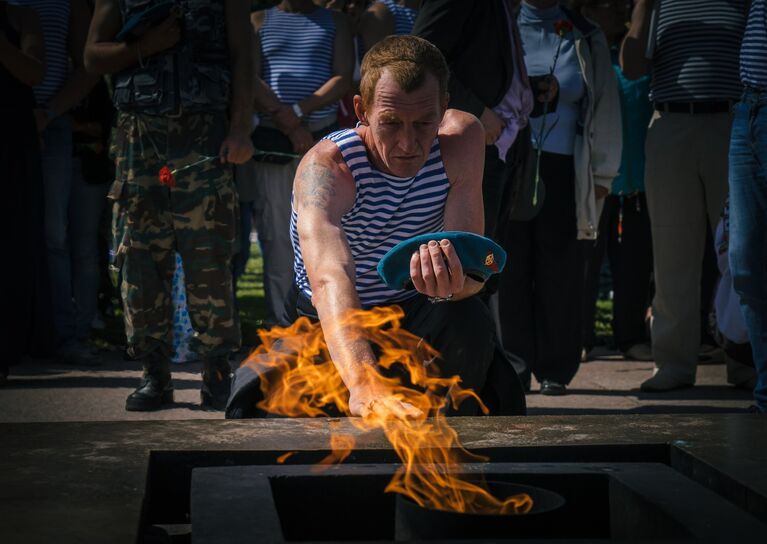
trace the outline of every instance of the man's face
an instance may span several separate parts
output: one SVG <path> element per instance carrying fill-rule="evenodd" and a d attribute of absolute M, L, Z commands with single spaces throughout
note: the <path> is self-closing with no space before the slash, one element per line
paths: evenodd
<path fill-rule="evenodd" d="M 411 177 L 417 174 L 426 161 L 446 108 L 446 100 L 440 96 L 438 80 L 432 75 L 428 73 L 422 86 L 409 93 L 403 92 L 388 71 L 384 71 L 376 86 L 374 96 L 369 108 L 365 109 L 359 96 L 355 98 L 355 108 L 361 120 L 369 125 L 369 136 L 372 140 L 371 152 L 374 160 L 385 172 L 400 177 Z"/>

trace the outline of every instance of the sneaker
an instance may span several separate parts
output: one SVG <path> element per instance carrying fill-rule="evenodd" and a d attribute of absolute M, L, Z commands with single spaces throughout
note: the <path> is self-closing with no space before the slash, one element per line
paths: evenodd
<path fill-rule="evenodd" d="M 103 362 L 99 356 L 97 350 L 83 342 L 78 342 L 64 349 L 60 353 L 61 361 L 65 364 L 77 366 L 100 366 Z"/>
<path fill-rule="evenodd" d="M 643 392 L 664 392 L 694 387 L 694 381 L 688 381 L 672 376 L 667 372 L 663 372 L 656 368 L 653 376 L 642 383 L 639 389 Z"/>
<path fill-rule="evenodd" d="M 561 396 L 566 394 L 566 385 L 550 380 L 543 380 L 541 383 L 540 394 L 550 396 Z"/>
<path fill-rule="evenodd" d="M 650 346 L 644 343 L 635 344 L 628 348 L 623 354 L 624 359 L 634 361 L 653 361 L 654 359 Z"/>

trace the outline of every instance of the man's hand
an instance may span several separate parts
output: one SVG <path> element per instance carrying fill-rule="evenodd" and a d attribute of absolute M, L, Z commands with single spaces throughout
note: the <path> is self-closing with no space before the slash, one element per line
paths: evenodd
<path fill-rule="evenodd" d="M 293 149 L 295 153 L 302 155 L 308 151 L 314 144 L 314 140 L 312 134 L 306 127 L 300 125 L 287 134 L 290 140 L 293 145 Z"/>
<path fill-rule="evenodd" d="M 402 419 L 423 417 L 422 411 L 414 406 L 395 397 L 384 387 L 359 386 L 350 390 L 349 406 L 351 415 L 366 418 L 373 416 L 388 419 Z"/>
<path fill-rule="evenodd" d="M 484 128 L 485 132 L 485 141 L 486 145 L 492 145 L 497 141 L 505 125 L 501 118 L 492 110 L 486 107 L 485 107 L 479 120 Z"/>
<path fill-rule="evenodd" d="M 430 297 L 437 297 L 446 298 L 462 292 L 464 288 L 465 278 L 460 260 L 454 248 L 449 240 L 444 239 L 439 242 L 433 240 L 420 246 L 419 250 L 412 255 L 410 265 L 410 273 L 411 279 L 417 291 Z"/>
<path fill-rule="evenodd" d="M 237 133 L 230 133 L 221 145 L 219 156 L 221 163 L 243 164 L 253 156 L 254 150 L 251 140 L 249 136 Z"/>
<path fill-rule="evenodd" d="M 176 45 L 180 38 L 181 30 L 176 15 L 171 15 L 157 25 L 148 29 L 138 40 L 138 46 L 140 50 L 141 56 L 145 58 L 166 50 Z"/>
<path fill-rule="evenodd" d="M 275 124 L 278 129 L 285 134 L 289 134 L 293 130 L 297 129 L 301 124 L 301 120 L 295 113 L 291 107 L 283 104 L 276 109 L 268 113 L 270 113 Z"/>
<path fill-rule="evenodd" d="M 544 103 L 553 101 L 556 97 L 559 91 L 559 86 L 557 78 L 551 74 L 543 77 L 541 80 L 537 82 L 537 101 Z"/>
<path fill-rule="evenodd" d="M 599 200 L 604 198 L 609 195 L 609 190 L 605 187 L 600 185 L 595 185 L 595 196 L 596 200 Z"/>

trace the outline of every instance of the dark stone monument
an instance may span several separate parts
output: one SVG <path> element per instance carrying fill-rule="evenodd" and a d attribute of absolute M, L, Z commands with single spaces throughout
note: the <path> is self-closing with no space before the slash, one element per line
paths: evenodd
<path fill-rule="evenodd" d="M 345 419 L 275 419 L 240 421 L 193 421 L 27 424 L 0 424 L 0 543 L 33 542 L 193 542 L 392 541 L 395 536 L 395 496 L 382 492 L 398 461 L 381 433 L 362 434 Z M 462 474 L 485 474 L 489 479 L 537 486 L 558 493 L 566 499 L 558 522 L 542 526 L 540 538 L 562 538 L 653 540 L 761 541 L 767 527 L 767 417 L 749 414 L 697 415 L 544 416 L 511 418 L 456 418 L 451 420 L 467 449 L 489 456 L 489 462 L 456 467 Z M 357 447 L 346 463 L 318 472 L 310 466 L 328 454 L 330 430 L 357 435 Z M 275 459 L 288 452 L 296 452 L 280 465 Z"/>

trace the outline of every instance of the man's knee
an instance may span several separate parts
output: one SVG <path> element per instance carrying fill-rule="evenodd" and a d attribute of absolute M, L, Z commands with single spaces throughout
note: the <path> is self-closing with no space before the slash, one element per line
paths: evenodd
<path fill-rule="evenodd" d="M 479 297 L 475 296 L 468 299 L 456 302 L 442 303 L 435 305 L 434 311 L 439 315 L 440 328 L 456 339 L 465 339 L 472 343 L 476 342 L 491 341 L 494 335 L 494 323 L 488 307 Z"/>

